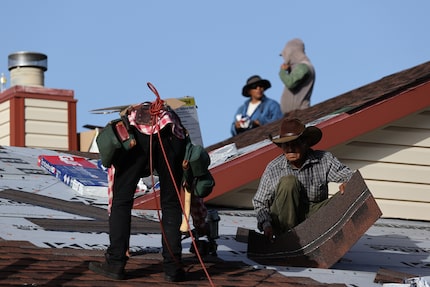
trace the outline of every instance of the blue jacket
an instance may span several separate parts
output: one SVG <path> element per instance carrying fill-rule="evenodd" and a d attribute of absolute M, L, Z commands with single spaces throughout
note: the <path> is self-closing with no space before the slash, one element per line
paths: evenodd
<path fill-rule="evenodd" d="M 260 104 L 253 113 L 250 118 L 251 122 L 259 119 L 260 125 L 264 125 L 282 118 L 283 115 L 280 108 L 280 104 L 275 100 L 271 99 L 264 95 Z M 240 132 L 254 128 L 251 124 L 248 129 L 242 129 L 239 131 L 236 130 L 235 125 L 236 119 L 236 115 L 241 114 L 242 116 L 246 116 L 247 109 L 251 99 L 247 99 L 238 109 L 234 116 L 234 119 L 231 125 L 231 133 L 233 136 L 238 134 Z"/>

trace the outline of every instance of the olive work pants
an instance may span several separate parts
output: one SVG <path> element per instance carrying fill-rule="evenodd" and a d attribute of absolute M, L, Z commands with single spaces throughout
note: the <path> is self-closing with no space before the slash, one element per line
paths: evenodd
<path fill-rule="evenodd" d="M 272 222 L 272 226 L 274 234 L 279 236 L 301 223 L 323 206 L 327 204 L 330 198 L 318 203 L 309 202 L 302 197 L 306 192 L 302 185 L 296 177 L 292 175 L 288 175 L 281 178 L 276 188 L 274 201 L 270 208 Z"/>

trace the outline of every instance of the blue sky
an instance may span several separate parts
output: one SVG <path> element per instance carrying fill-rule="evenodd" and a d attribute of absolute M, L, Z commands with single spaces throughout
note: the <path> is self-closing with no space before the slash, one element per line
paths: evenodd
<path fill-rule="evenodd" d="M 299 37 L 305 42 L 306 52 L 316 68 L 316 81 L 311 104 L 316 104 L 377 80 L 383 77 L 423 63 L 430 60 L 430 40 L 428 29 L 430 25 L 430 1 L 418 0 L 305 1 L 271 0 L 267 1 L 245 0 L 191 1 L 133 0 L 119 1 L 103 0 L 45 1 L 16 0 L 1 2 L 0 72 L 7 74 L 9 85 L 8 55 L 20 51 L 40 52 L 48 55 L 48 69 L 45 73 L 45 87 L 74 90 L 77 106 L 78 131 L 84 131 L 83 124 L 103 125 L 118 115 L 96 115 L 88 112 L 93 109 L 155 100 L 155 96 L 146 86 L 147 81 L 153 83 L 163 98 L 195 97 L 204 145 L 208 146 L 230 138 L 230 126 L 237 108 L 246 99 L 240 94 L 248 76 L 256 74 L 271 81 L 273 87 L 266 92 L 267 96 L 279 101 L 283 87 L 278 77 L 278 70 L 281 63 L 280 52 L 289 39 Z"/>

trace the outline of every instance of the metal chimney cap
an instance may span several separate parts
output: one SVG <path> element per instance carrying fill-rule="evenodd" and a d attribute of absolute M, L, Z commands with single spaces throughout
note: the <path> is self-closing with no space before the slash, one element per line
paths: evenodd
<path fill-rule="evenodd" d="M 14 53 L 13 53 L 8 56 L 8 67 L 9 71 L 15 68 L 20 67 L 34 67 L 42 69 L 44 71 L 48 70 L 47 69 L 47 56 L 44 54 L 36 52 L 22 51 Z"/>

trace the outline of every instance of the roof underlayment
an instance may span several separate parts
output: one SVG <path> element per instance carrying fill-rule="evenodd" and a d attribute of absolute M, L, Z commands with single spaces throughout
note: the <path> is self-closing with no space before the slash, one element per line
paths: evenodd
<path fill-rule="evenodd" d="M 12 241 L 28 241 L 37 246 L 45 248 L 68 248 L 88 250 L 104 250 L 108 245 L 107 223 L 102 218 L 105 213 L 107 217 L 107 197 L 87 196 L 76 191 L 38 166 L 37 161 L 39 155 L 60 155 L 60 153 L 48 150 L 2 146 L 0 150 L 0 238 Z M 247 244 L 235 240 L 238 227 L 256 230 L 256 219 L 252 210 L 223 209 L 218 211 L 221 219 L 219 223 L 218 257 L 226 261 L 241 261 L 255 268 L 272 269 L 283 275 L 291 277 L 308 277 L 324 283 L 343 283 L 349 286 L 382 286 L 374 281 L 379 270 L 384 269 L 411 274 L 418 277 L 430 276 L 430 226 L 428 222 L 400 220 L 396 219 L 379 219 L 338 262 L 329 269 L 276 266 L 263 266 L 247 258 Z M 131 237 L 131 252 L 158 253 L 161 248 L 161 239 L 160 232 L 143 230 L 133 230 Z M 158 224 L 157 210 L 134 210 L 134 216 Z M 190 239 L 184 239 L 183 244 L 183 254 L 189 253 Z M 95 221 L 91 228 L 81 222 Z M 67 202 L 63 207 L 60 202 Z M 40 196 L 47 199 L 41 201 Z M 101 220 L 101 225 L 95 224 Z"/>

